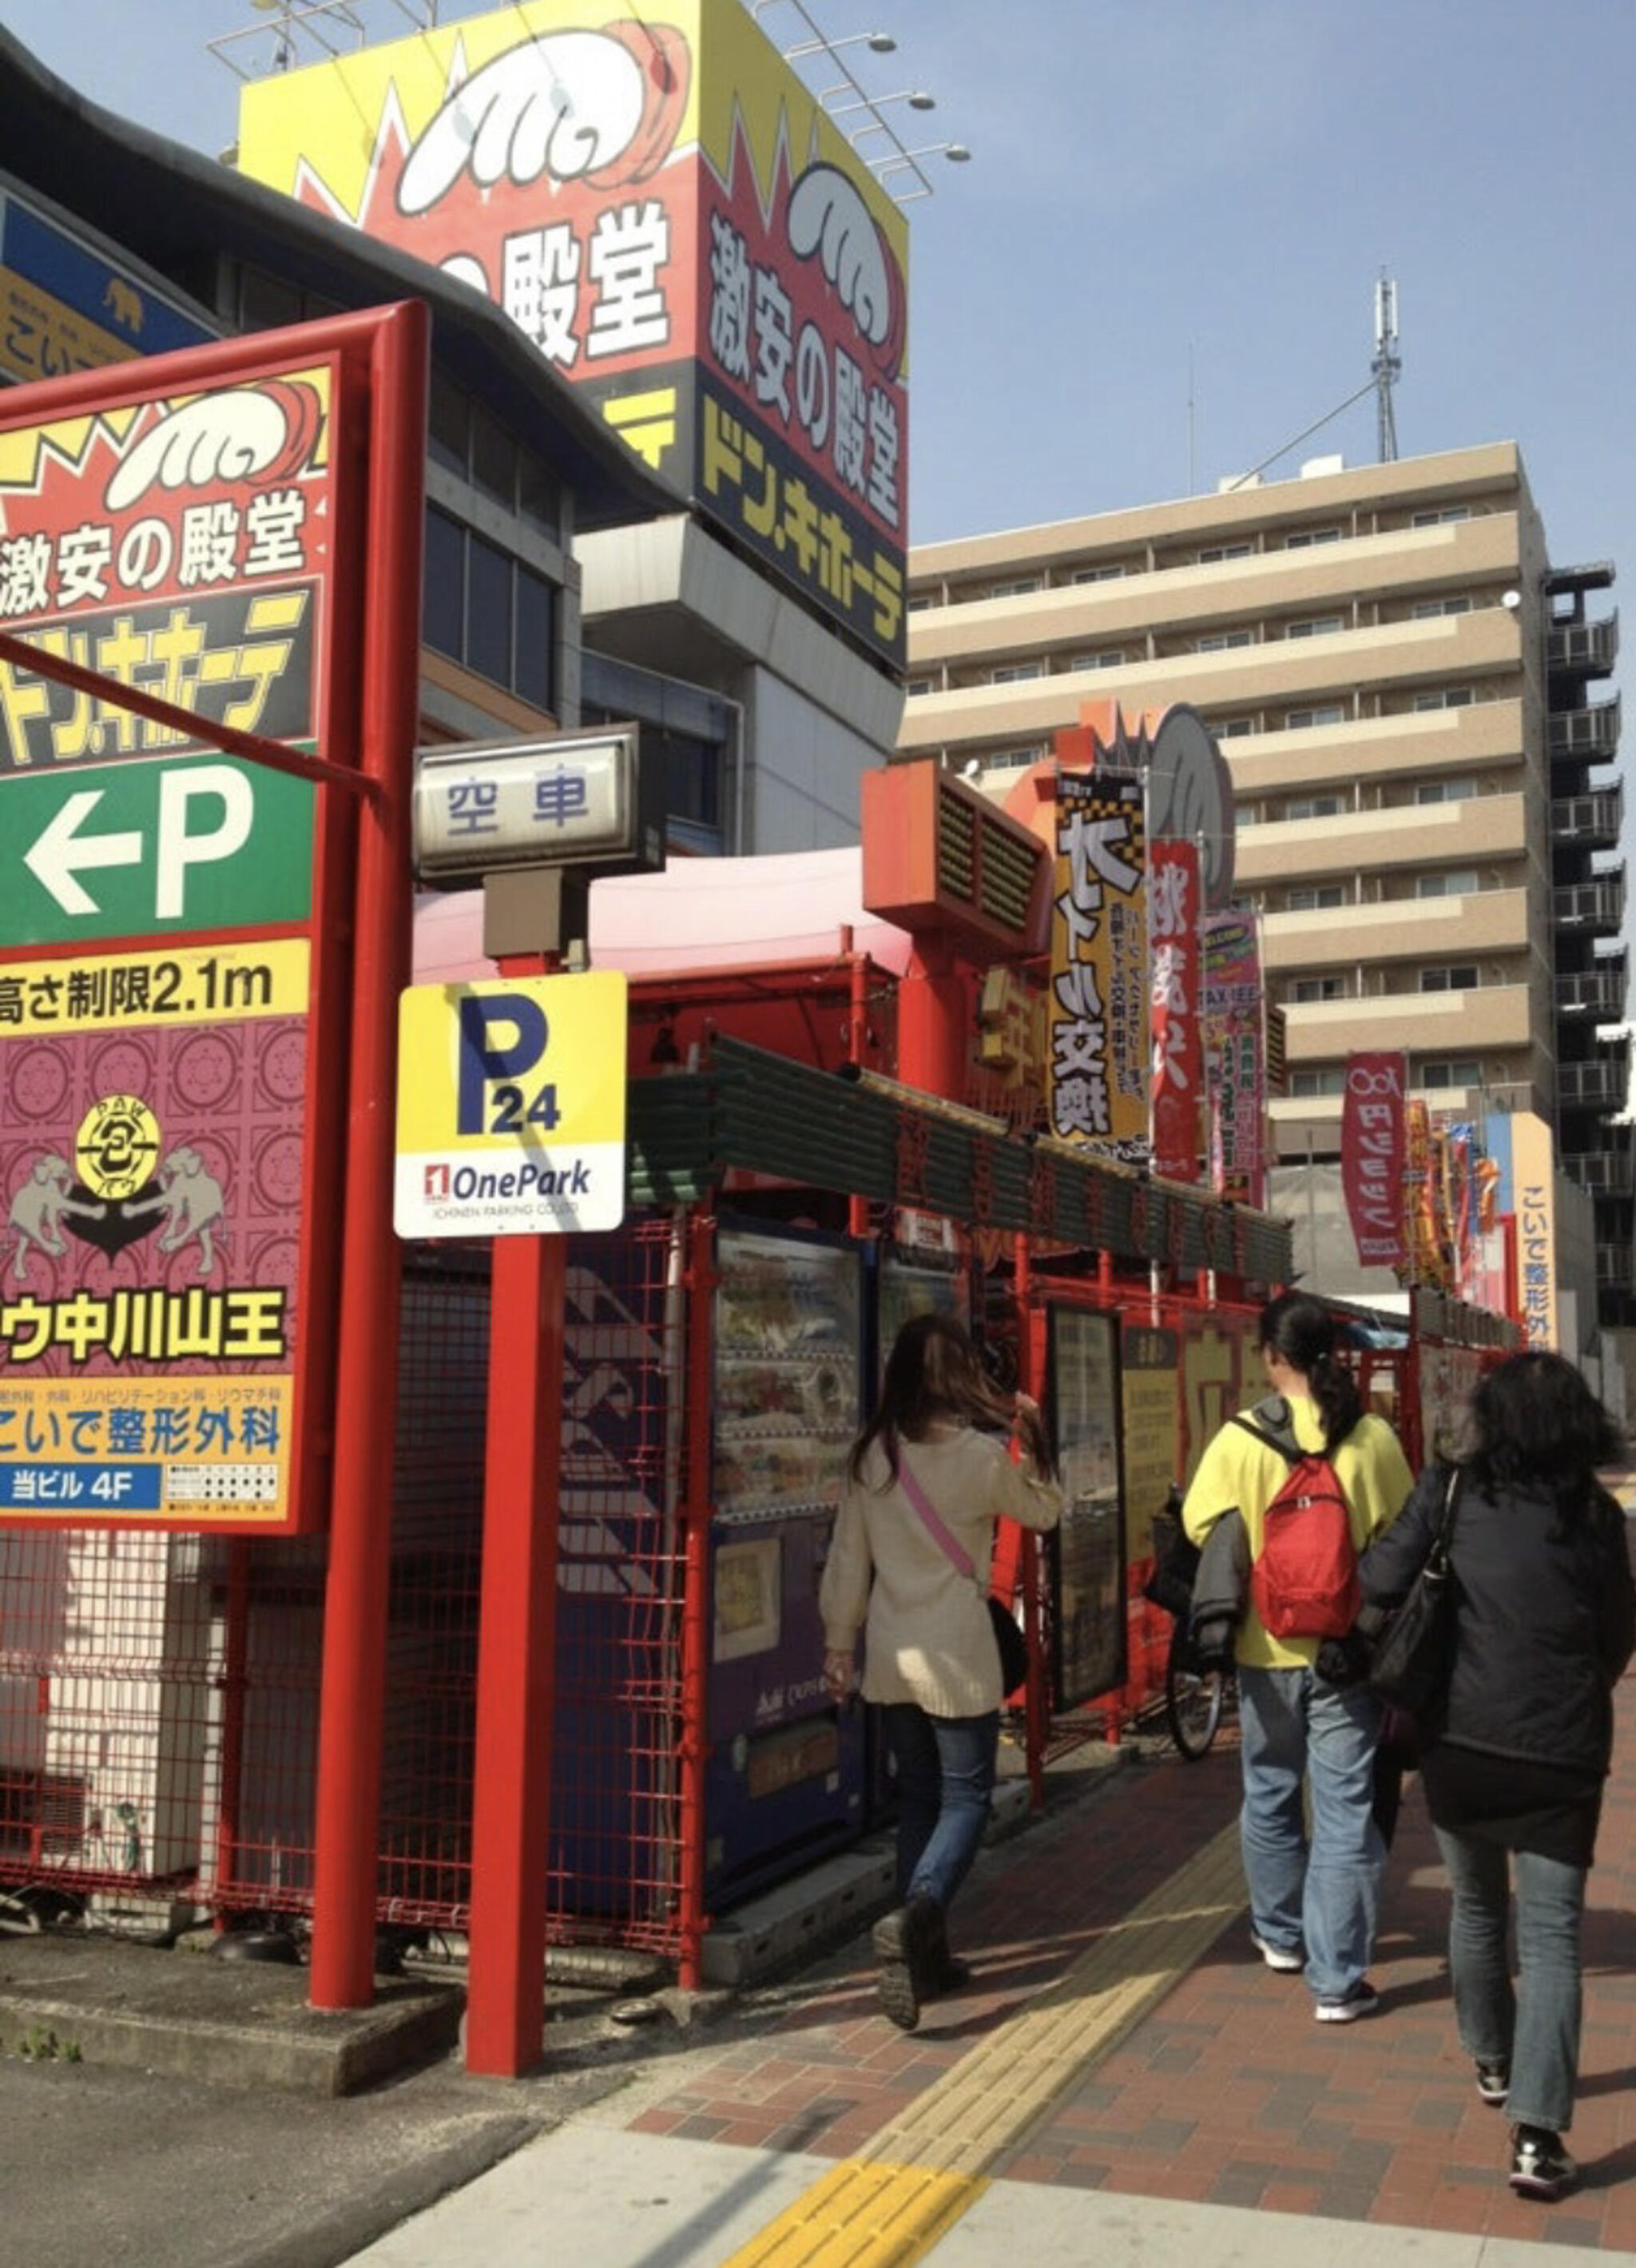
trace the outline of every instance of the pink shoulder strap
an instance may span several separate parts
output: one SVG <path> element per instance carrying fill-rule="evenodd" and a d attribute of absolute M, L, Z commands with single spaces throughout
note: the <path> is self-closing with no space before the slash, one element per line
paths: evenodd
<path fill-rule="evenodd" d="M 953 1535 L 934 1509 L 922 1487 L 910 1469 L 900 1443 L 897 1478 L 903 1492 L 937 1543 L 959 1572 L 975 1580 L 976 1572 L 975 1563 Z"/>

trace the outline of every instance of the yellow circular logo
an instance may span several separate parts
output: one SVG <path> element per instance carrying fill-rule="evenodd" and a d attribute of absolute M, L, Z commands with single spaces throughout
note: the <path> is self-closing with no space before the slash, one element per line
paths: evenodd
<path fill-rule="evenodd" d="M 94 1104 L 80 1125 L 76 1138 L 75 1160 L 79 1181 L 96 1196 L 115 1202 L 134 1195 L 151 1178 L 158 1156 L 160 1129 L 156 1116 L 144 1102 L 135 1097 L 116 1095 L 103 1098 Z"/>

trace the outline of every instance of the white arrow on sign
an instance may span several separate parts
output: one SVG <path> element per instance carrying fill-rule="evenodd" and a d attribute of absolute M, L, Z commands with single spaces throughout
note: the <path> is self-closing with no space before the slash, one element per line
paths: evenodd
<path fill-rule="evenodd" d="M 99 913 L 99 905 L 75 878 L 80 869 L 141 864 L 144 843 L 140 830 L 82 837 L 77 829 L 102 799 L 103 790 L 77 792 L 68 798 L 25 856 L 24 863 L 64 911 L 73 916 Z"/>

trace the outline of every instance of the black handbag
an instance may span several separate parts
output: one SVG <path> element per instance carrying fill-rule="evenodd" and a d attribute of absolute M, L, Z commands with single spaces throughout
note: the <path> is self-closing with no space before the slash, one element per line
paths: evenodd
<path fill-rule="evenodd" d="M 1452 1668 L 1454 1640 L 1454 1587 L 1449 1550 L 1454 1530 L 1462 1476 L 1459 1467 L 1450 1469 L 1441 1517 L 1427 1557 L 1399 1607 L 1393 1612 L 1374 1650 L 1367 1681 L 1378 1697 L 1409 1716 L 1424 1732 L 1441 1719 Z"/>
<path fill-rule="evenodd" d="M 999 1600 L 989 1594 L 987 1603 L 999 1657 L 1003 1692 L 1008 1695 L 1026 1683 L 1030 1659 L 1025 1635 L 1015 1617 Z"/>

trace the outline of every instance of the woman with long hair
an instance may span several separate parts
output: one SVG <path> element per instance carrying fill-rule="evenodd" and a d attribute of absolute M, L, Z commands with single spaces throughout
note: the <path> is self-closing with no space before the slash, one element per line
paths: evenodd
<path fill-rule="evenodd" d="M 1623 1514 L 1595 1474 L 1624 1454 L 1619 1433 L 1579 1372 L 1559 1354 L 1530 1351 L 1507 1358 L 1478 1381 L 1470 1400 L 1468 1452 L 1460 1463 L 1450 1546 L 1454 1636 L 1448 1694 L 1438 1725 L 1422 1728 L 1421 1783 L 1453 1891 L 1448 1948 L 1458 2034 L 1484 2102 L 1506 2110 L 1512 2127 L 1509 2183 L 1521 2193 L 1551 2200 L 1570 2187 L 1577 2171 L 1560 2139 L 1571 2123 L 1581 2022 L 1581 1924 L 1613 1739 L 1611 1693 L 1636 1645 L 1636 1609 Z M 1388 1609 L 1404 1599 L 1433 1548 L 1451 1481 L 1447 1469 L 1425 1474 L 1399 1522 L 1366 1556 L 1360 1571 L 1367 1604 Z M 1507 1949 L 1514 1874 L 1519 1979 L 1514 1989 Z"/>
<path fill-rule="evenodd" d="M 853 1689 L 856 1638 L 864 1631 L 863 1698 L 882 1705 L 897 1781 L 896 1908 L 874 1928 L 882 2007 L 903 2029 L 915 2029 L 922 2001 L 964 1982 L 969 1971 L 948 1951 L 947 1911 L 975 1857 L 987 1819 L 996 1762 L 1002 1684 L 998 1647 L 986 1602 L 995 1521 L 1009 1516 L 1038 1531 L 1053 1528 L 1062 1513 L 1044 1426 L 1030 1397 L 999 1394 L 989 1384 L 969 1333 L 948 1316 L 929 1312 L 905 1322 L 890 1351 L 877 1409 L 854 1446 L 820 1596 L 826 1645 L 824 1675 L 831 1697 L 841 1701 Z M 1014 1430 L 1023 1454 L 1015 1463 L 1007 1445 Z"/>
<path fill-rule="evenodd" d="M 1378 1998 L 1367 1976 L 1386 1849 L 1373 1814 L 1374 1756 L 1382 1711 L 1365 1685 L 1334 1683 L 1318 1673 L 1319 1637 L 1273 1634 L 1258 1613 L 1252 1587 L 1235 1640 L 1243 1785 L 1241 1836 L 1250 1904 L 1252 1946 L 1270 1970 L 1305 1974 L 1318 2021 L 1343 2024 L 1374 2012 Z M 1243 1517 L 1251 1565 L 1264 1558 L 1269 1509 L 1289 1472 L 1289 1456 L 1270 1435 L 1298 1450 L 1326 1455 L 1345 1502 L 1352 1548 L 1360 1553 L 1396 1517 L 1410 1494 L 1413 1478 L 1391 1426 L 1362 1409 L 1353 1374 L 1339 1351 L 1334 1314 L 1311 1295 L 1290 1291 L 1268 1302 L 1259 1318 L 1258 1346 L 1271 1395 L 1225 1424 L 1205 1448 L 1183 1502 L 1183 1526 L 1197 1543 L 1233 1510 Z"/>

